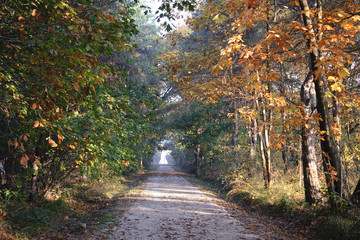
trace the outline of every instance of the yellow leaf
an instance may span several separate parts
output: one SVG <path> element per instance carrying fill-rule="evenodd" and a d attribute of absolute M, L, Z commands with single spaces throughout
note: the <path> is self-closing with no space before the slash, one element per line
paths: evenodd
<path fill-rule="evenodd" d="M 73 145 L 71 144 L 70 143 L 69 147 L 74 150 L 75 149 L 77 148 Z"/>
<path fill-rule="evenodd" d="M 328 79 L 329 82 L 335 82 L 336 80 L 337 79 L 333 76 L 329 76 Z"/>
<path fill-rule="evenodd" d="M 342 84 L 340 82 L 336 82 L 334 83 L 330 86 L 330 87 L 332 91 L 334 91 L 341 92 L 342 90 Z"/>
<path fill-rule="evenodd" d="M 332 26 L 328 25 L 324 25 L 324 29 L 327 30 L 335 31 L 333 30 L 335 30 Z"/>

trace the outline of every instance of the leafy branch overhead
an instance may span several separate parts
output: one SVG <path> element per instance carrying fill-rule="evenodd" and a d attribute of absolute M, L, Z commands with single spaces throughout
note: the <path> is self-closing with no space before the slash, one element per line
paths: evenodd
<path fill-rule="evenodd" d="M 148 47 L 137 43 L 133 40 L 139 33 L 135 19 L 140 18 L 141 10 L 137 1 L 60 1 L 46 0 L 32 1 L 28 0 L 0 3 L 0 143 L 0 155 L 5 167 L 8 188 L 30 190 L 33 195 L 47 193 L 64 181 L 74 172 L 80 172 L 100 179 L 107 172 L 111 174 L 128 174 L 140 168 L 141 164 L 139 158 L 144 159 L 142 164 L 147 164 L 156 145 L 156 140 L 160 135 L 155 131 L 156 119 L 155 111 L 161 104 L 156 81 L 150 84 L 150 75 L 143 76 L 143 81 L 136 80 L 135 73 L 124 60 L 132 58 L 132 53 Z M 147 65 L 154 65 L 149 58 Z"/>

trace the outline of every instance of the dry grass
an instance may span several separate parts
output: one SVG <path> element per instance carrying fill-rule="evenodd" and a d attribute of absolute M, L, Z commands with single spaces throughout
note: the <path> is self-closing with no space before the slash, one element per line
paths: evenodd
<path fill-rule="evenodd" d="M 286 212 L 292 212 L 303 209 L 305 204 L 304 199 L 303 187 L 302 187 L 294 176 L 297 174 L 293 172 L 289 172 L 285 174 L 276 171 L 273 175 L 273 183 L 269 189 L 265 189 L 263 179 L 260 177 L 254 177 L 250 179 L 246 179 L 240 175 L 233 177 L 233 180 L 229 184 L 230 190 L 227 196 L 237 200 L 245 201 L 253 205 L 257 205 L 270 208 L 275 211 Z"/>

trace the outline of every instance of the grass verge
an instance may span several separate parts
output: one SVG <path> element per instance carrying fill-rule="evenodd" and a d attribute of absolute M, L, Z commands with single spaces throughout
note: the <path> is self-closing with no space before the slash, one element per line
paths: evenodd
<path fill-rule="evenodd" d="M 339 202 L 337 210 L 329 207 L 329 206 L 321 202 L 316 205 L 310 206 L 304 201 L 303 187 L 298 180 L 294 179 L 295 174 L 290 173 L 286 174 L 278 174 L 272 178 L 276 179 L 270 189 L 265 189 L 263 183 L 257 178 L 245 179 L 240 176 L 235 176 L 225 185 L 213 180 L 204 180 L 195 178 L 187 177 L 188 181 L 197 186 L 217 193 L 221 198 L 229 200 L 243 206 L 249 211 L 253 212 L 256 216 L 255 217 L 271 224 L 282 225 L 281 228 L 296 239 L 300 238 L 313 239 L 322 239 L 347 240 L 360 239 L 360 209 L 351 207 L 344 202 Z"/>

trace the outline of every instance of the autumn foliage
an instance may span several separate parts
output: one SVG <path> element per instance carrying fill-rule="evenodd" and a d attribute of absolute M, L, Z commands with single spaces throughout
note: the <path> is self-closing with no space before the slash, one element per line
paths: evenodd
<path fill-rule="evenodd" d="M 315 202 L 319 199 L 320 188 L 327 188 L 328 194 L 344 197 L 348 199 L 357 182 L 358 155 L 354 151 L 354 143 L 358 137 L 357 118 L 354 114 L 358 112 L 359 94 L 357 90 L 358 66 L 358 54 L 359 6 L 356 1 L 280 1 L 239 1 L 228 0 L 224 1 L 206 1 L 200 4 L 192 17 L 188 20 L 189 30 L 180 29 L 168 37 L 173 43 L 173 48 L 162 56 L 166 62 L 165 69 L 182 96 L 189 101 L 200 101 L 206 106 L 210 103 L 225 102 L 224 115 L 230 117 L 233 123 L 232 132 L 219 137 L 225 146 L 232 146 L 234 154 L 228 155 L 229 164 L 242 174 L 253 174 L 253 166 L 261 166 L 266 187 L 272 187 L 272 171 L 286 171 L 313 160 L 316 164 L 304 165 L 305 187 L 313 189 L 306 194 L 314 194 L 306 201 Z M 315 104 L 308 108 L 300 94 L 310 75 L 313 79 L 313 100 Z M 301 147 L 301 130 L 314 144 L 314 155 L 307 155 L 306 144 Z M 202 153 L 203 161 L 214 156 L 212 148 Z M 208 171 L 216 175 L 219 168 L 212 165 Z M 320 178 L 321 186 L 316 184 L 310 177 Z M 243 155 L 242 151 L 248 151 L 247 157 Z M 219 157 L 225 157 L 222 152 Z M 319 176 L 314 172 L 320 171 Z"/>

